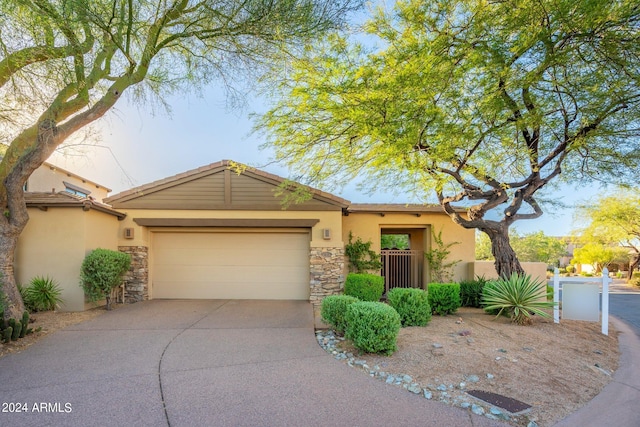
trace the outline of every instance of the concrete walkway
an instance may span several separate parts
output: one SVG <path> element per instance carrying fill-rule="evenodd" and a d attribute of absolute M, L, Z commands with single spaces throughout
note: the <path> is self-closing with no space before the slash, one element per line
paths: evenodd
<path fill-rule="evenodd" d="M 398 426 L 477 427 L 506 425 L 469 412 L 426 399 L 369 377 L 327 356 L 315 341 L 312 309 L 308 302 L 276 301 L 169 301 L 155 300 L 122 307 L 93 319 L 47 336 L 21 353 L 0 358 L 0 400 L 7 412 L 0 412 L 1 426 L 275 426 Z"/>

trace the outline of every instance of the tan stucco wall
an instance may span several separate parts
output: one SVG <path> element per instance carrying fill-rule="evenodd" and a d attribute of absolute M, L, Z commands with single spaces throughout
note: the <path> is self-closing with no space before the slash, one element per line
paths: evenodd
<path fill-rule="evenodd" d="M 473 263 L 469 264 L 469 276 L 472 278 L 479 277 L 483 277 L 487 279 L 497 279 L 498 277 L 493 261 L 476 261 Z M 546 282 L 546 272 L 547 264 L 540 262 L 521 262 L 521 265 L 525 272 L 527 274 L 541 281 Z"/>
<path fill-rule="evenodd" d="M 51 165 L 44 164 L 35 170 L 29 178 L 27 186 L 27 191 L 34 192 L 58 192 L 66 190 L 63 181 L 65 181 L 89 191 L 91 196 L 100 201 L 107 197 L 108 189 L 94 183 Z"/>
<path fill-rule="evenodd" d="M 415 247 L 412 240 L 412 250 L 428 250 L 432 244 L 431 229 L 437 233 L 442 230 L 442 237 L 445 244 L 451 242 L 461 242 L 450 247 L 450 260 L 461 260 L 454 268 L 454 281 L 464 280 L 468 278 L 468 263 L 475 261 L 475 231 L 464 228 L 456 224 L 445 214 L 433 213 L 424 213 L 418 216 L 414 213 L 385 213 L 383 217 L 377 213 L 363 213 L 353 212 L 343 218 L 343 241 L 347 243 L 350 230 L 355 238 L 359 237 L 365 242 L 370 240 L 372 243 L 371 247 L 375 252 L 380 253 L 380 237 L 382 229 L 394 229 L 405 230 L 411 228 L 423 229 L 423 247 Z"/>
<path fill-rule="evenodd" d="M 235 210 L 219 210 L 215 211 L 203 210 L 119 210 L 127 214 L 126 218 L 119 223 L 119 245 L 124 246 L 149 246 L 150 232 L 147 227 L 138 226 L 134 221 L 135 218 L 195 218 L 268 219 L 318 219 L 319 221 L 312 229 L 310 247 L 334 247 L 343 245 L 342 236 L 342 215 L 340 211 L 257 211 Z M 124 239 L 124 228 L 134 228 L 134 239 Z M 331 239 L 327 240 L 323 239 L 322 229 L 331 229 Z"/>
<path fill-rule="evenodd" d="M 46 211 L 35 209 L 29 209 L 30 220 L 19 238 L 16 254 L 15 267 L 16 281 L 26 285 L 34 276 L 49 276 L 58 282 L 63 291 L 62 296 L 65 305 L 61 306 L 61 311 L 81 311 L 85 309 L 84 294 L 79 281 L 80 267 L 85 256 L 92 250 L 99 247 L 108 249 L 117 250 L 117 240 L 118 222 L 117 217 L 93 210 L 83 211 L 81 207 L 73 208 L 50 208 Z"/>

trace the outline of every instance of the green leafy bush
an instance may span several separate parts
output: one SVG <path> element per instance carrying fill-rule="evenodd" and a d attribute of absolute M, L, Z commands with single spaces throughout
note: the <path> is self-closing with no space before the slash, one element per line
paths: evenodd
<path fill-rule="evenodd" d="M 121 252 L 100 248 L 94 250 L 84 258 L 81 268 L 81 284 L 89 300 L 95 302 L 105 297 L 107 304 L 107 309 L 110 309 L 110 297 L 112 289 L 120 285 L 124 275 L 130 267 L 131 259 L 129 255 Z"/>
<path fill-rule="evenodd" d="M 461 306 L 460 293 L 460 285 L 455 283 L 430 283 L 428 286 L 428 298 L 433 314 L 444 315 L 451 314 L 457 311 L 457 309 Z"/>
<path fill-rule="evenodd" d="M 26 309 L 33 311 L 46 311 L 55 310 L 64 300 L 61 298 L 62 290 L 57 282 L 53 279 L 49 277 L 36 276 L 32 279 L 27 287 L 19 287 Z"/>
<path fill-rule="evenodd" d="M 477 277 L 476 280 L 466 281 L 460 282 L 460 292 L 461 306 L 468 307 L 481 308 L 482 292 L 484 287 L 489 281 L 483 277 Z"/>
<path fill-rule="evenodd" d="M 428 299 L 428 295 L 424 290 L 412 288 L 394 288 L 388 292 L 387 297 L 388 304 L 396 310 L 400 316 L 402 326 L 425 326 L 431 319 L 432 314 Z"/>
<path fill-rule="evenodd" d="M 357 302 L 351 304 L 347 307 L 346 318 L 346 332 L 345 337 L 351 340 L 356 348 L 362 351 L 370 353 L 380 353 L 388 355 L 392 354 L 397 348 L 397 336 L 401 326 L 400 317 L 396 310 L 386 304 L 379 302 Z"/>
<path fill-rule="evenodd" d="M 321 313 L 322 321 L 332 326 L 337 333 L 343 333 L 346 329 L 346 319 L 345 319 L 347 307 L 351 304 L 360 301 L 360 300 L 354 297 L 346 295 L 332 295 L 324 298 L 322 302 Z"/>
<path fill-rule="evenodd" d="M 492 282 L 483 290 L 483 304 L 487 310 L 497 310 L 497 315 L 505 313 L 511 318 L 513 322 L 519 325 L 526 325 L 532 322 L 531 315 L 536 314 L 546 318 L 550 315 L 543 309 L 552 308 L 555 302 L 547 300 L 547 290 L 545 285 L 540 281 L 534 280 L 528 275 L 513 274 L 509 279 L 500 279 Z"/>
<path fill-rule="evenodd" d="M 363 274 L 351 273 L 347 275 L 343 294 L 355 297 L 362 301 L 379 301 L 384 291 L 384 278 L 377 275 L 362 273 Z"/>

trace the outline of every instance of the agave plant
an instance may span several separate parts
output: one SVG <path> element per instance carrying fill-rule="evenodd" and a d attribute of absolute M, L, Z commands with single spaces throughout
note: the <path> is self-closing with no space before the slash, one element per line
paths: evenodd
<path fill-rule="evenodd" d="M 500 279 L 489 283 L 483 290 L 482 304 L 487 311 L 497 311 L 497 315 L 506 314 L 510 317 L 513 322 L 519 325 L 528 325 L 532 323 L 532 315 L 536 314 L 545 317 L 551 317 L 545 310 L 554 306 L 554 301 L 547 301 L 547 293 L 546 286 L 540 281 L 534 280 L 528 275 L 513 274 L 509 279 Z"/>
<path fill-rule="evenodd" d="M 30 281 L 30 285 L 24 289 L 25 304 L 35 311 L 40 311 L 55 310 L 64 300 L 61 298 L 62 290 L 57 282 L 53 279 L 48 277 L 36 276 Z"/>

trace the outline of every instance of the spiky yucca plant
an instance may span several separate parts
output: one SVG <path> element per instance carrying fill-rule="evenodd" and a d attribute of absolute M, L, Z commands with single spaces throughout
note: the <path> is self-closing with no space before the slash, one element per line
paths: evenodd
<path fill-rule="evenodd" d="M 491 311 L 498 310 L 497 316 L 506 313 L 511 319 L 515 323 L 519 325 L 528 325 L 532 323 L 531 315 L 535 314 L 545 317 L 551 317 L 544 309 L 552 308 L 555 302 L 547 300 L 547 293 L 545 285 L 540 281 L 534 280 L 528 275 L 513 274 L 509 279 L 501 279 L 494 281 L 488 283 L 483 290 L 482 304 L 486 310 Z"/>

